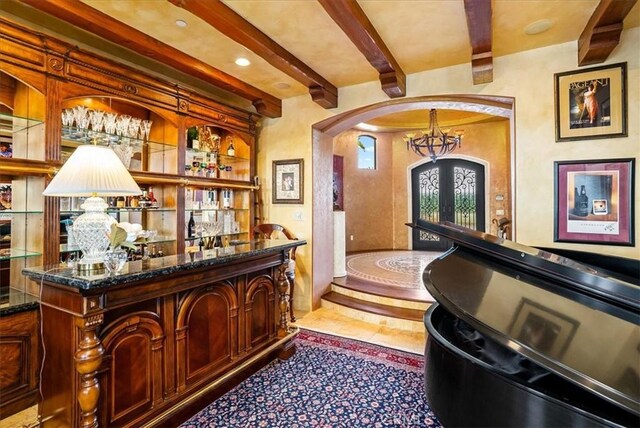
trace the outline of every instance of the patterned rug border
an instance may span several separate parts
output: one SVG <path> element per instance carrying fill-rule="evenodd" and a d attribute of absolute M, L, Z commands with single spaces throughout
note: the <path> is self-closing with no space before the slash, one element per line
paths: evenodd
<path fill-rule="evenodd" d="M 337 350 L 366 359 L 385 363 L 392 366 L 415 372 L 422 372 L 424 365 L 424 357 L 420 354 L 414 353 L 371 343 L 364 341 L 301 328 L 295 340 Z M 314 336 L 318 336 L 320 340 L 315 340 Z"/>

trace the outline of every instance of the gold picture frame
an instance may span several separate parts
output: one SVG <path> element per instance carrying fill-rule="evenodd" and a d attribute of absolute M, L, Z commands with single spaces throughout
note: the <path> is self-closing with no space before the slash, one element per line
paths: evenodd
<path fill-rule="evenodd" d="M 303 159 L 292 159 L 288 160 L 273 161 L 272 182 L 272 203 L 277 204 L 303 204 L 304 198 L 304 163 Z"/>
<path fill-rule="evenodd" d="M 587 139 L 622 137 L 627 136 L 627 91 L 626 87 L 627 73 L 627 63 L 622 63 L 565 72 L 555 74 L 555 104 L 556 138 L 557 142 Z"/>

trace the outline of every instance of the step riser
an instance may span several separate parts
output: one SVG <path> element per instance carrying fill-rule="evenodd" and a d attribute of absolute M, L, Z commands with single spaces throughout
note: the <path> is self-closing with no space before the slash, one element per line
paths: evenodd
<path fill-rule="evenodd" d="M 389 317 L 355 309 L 321 299 L 321 307 L 334 311 L 342 315 L 369 323 L 388 327 L 417 332 L 424 332 L 425 328 L 422 322 Z"/>
<path fill-rule="evenodd" d="M 331 290 L 335 292 L 346 296 L 369 302 L 383 304 L 383 305 L 413 309 L 426 311 L 430 305 L 430 303 L 424 302 L 419 302 L 400 299 L 381 296 L 353 290 L 343 287 L 332 282 Z"/>

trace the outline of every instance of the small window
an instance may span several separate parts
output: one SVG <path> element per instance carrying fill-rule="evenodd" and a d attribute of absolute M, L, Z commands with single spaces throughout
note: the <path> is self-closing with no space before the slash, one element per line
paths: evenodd
<path fill-rule="evenodd" d="M 369 169 L 376 170 L 376 138 L 368 135 L 362 135 L 358 137 L 358 169 Z"/>

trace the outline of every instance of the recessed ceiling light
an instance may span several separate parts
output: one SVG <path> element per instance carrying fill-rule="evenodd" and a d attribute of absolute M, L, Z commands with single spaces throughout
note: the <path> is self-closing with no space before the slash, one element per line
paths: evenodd
<path fill-rule="evenodd" d="M 186 21 L 179 19 L 175 21 L 176 26 L 181 27 L 179 28 L 184 28 L 188 25 Z"/>
<path fill-rule="evenodd" d="M 241 66 L 245 67 L 249 65 L 250 65 L 250 61 L 248 59 L 240 57 L 241 58 L 236 59 L 235 63 L 239 66 Z"/>
<path fill-rule="evenodd" d="M 274 86 L 279 89 L 287 89 L 291 88 L 291 85 L 285 82 L 277 82 L 279 83 L 275 83 Z"/>
<path fill-rule="evenodd" d="M 526 26 L 524 32 L 528 35 L 534 35 L 539 34 L 548 30 L 552 26 L 552 22 L 546 18 L 542 20 L 536 21 Z"/>

